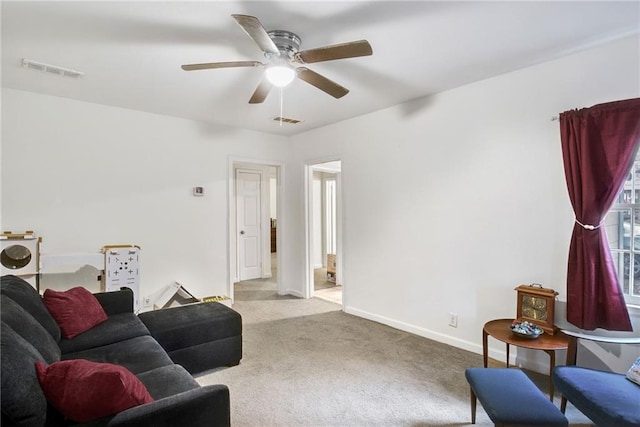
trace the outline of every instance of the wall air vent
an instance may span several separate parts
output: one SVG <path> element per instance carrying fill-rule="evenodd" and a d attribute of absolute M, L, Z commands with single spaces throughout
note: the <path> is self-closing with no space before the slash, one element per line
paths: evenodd
<path fill-rule="evenodd" d="M 43 63 L 26 59 L 22 59 L 22 64 L 23 68 L 34 70 L 66 77 L 82 77 L 85 73 L 78 71 L 66 68 Z"/>
<path fill-rule="evenodd" d="M 276 117 L 272 120 L 284 123 L 293 124 L 297 124 L 301 122 L 302 121 L 294 119 L 282 117 Z"/>

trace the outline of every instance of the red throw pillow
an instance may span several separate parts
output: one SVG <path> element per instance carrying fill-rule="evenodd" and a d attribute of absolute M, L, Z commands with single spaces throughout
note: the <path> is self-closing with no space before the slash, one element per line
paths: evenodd
<path fill-rule="evenodd" d="M 154 401 L 141 381 L 127 369 L 121 366 L 104 363 L 99 363 L 81 359 L 55 362 L 48 366 L 39 360 L 35 364 L 37 376 L 46 398 L 52 406 L 67 418 L 76 422 L 86 422 L 123 411 L 136 406 Z"/>
<path fill-rule="evenodd" d="M 70 339 L 83 332 L 87 331 L 103 321 L 107 320 L 107 316 L 104 310 L 94 295 L 86 289 L 82 287 L 75 287 L 66 291 L 56 291 L 49 289 L 44 291 L 43 301 L 46 307 L 56 321 L 60 328 L 64 338 Z"/>

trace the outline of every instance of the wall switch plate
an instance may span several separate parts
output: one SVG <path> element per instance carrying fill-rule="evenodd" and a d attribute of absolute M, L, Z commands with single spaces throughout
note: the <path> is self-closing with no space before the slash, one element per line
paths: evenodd
<path fill-rule="evenodd" d="M 449 312 L 449 326 L 456 328 L 457 328 L 458 318 L 458 314 L 456 313 L 451 312 L 450 314 Z"/>

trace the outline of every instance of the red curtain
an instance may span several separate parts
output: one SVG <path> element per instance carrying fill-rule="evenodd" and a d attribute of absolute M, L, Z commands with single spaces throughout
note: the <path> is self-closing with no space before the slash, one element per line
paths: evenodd
<path fill-rule="evenodd" d="M 616 274 L 605 231 L 600 225 L 617 196 L 633 163 L 637 148 L 640 143 L 640 98 L 595 105 L 590 108 L 568 111 L 560 114 L 560 129 L 565 172 L 569 195 L 576 217 L 569 251 L 567 285 L 567 320 L 579 328 L 590 330 L 598 328 L 622 331 L 633 331 L 622 292 Z"/>

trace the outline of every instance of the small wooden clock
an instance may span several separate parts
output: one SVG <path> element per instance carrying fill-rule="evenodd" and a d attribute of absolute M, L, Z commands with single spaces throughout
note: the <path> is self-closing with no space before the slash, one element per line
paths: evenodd
<path fill-rule="evenodd" d="M 554 335 L 556 328 L 554 324 L 554 311 L 555 297 L 559 294 L 555 290 L 544 288 L 538 284 L 532 284 L 530 285 L 521 285 L 515 288 L 517 292 L 517 313 L 516 318 L 521 321 L 527 321 L 536 324 L 548 334 Z"/>

